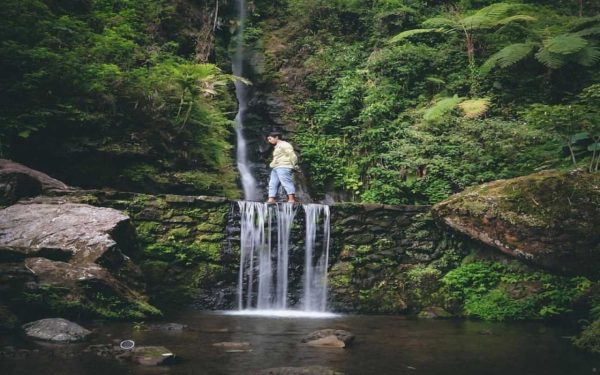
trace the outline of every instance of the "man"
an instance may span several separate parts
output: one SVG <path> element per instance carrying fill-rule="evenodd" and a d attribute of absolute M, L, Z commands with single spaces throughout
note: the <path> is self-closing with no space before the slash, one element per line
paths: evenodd
<path fill-rule="evenodd" d="M 296 203 L 295 194 L 295 188 L 293 178 L 293 171 L 297 165 L 297 157 L 291 144 L 282 139 L 282 134 L 278 132 L 271 132 L 267 137 L 267 141 L 274 146 L 273 159 L 269 166 L 272 168 L 268 190 L 268 199 L 267 203 L 276 203 L 276 197 L 280 183 L 284 188 L 288 197 L 288 203 Z"/>

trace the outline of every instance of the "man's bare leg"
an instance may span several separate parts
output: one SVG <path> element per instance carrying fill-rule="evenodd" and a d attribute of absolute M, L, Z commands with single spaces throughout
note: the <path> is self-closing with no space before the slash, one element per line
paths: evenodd
<path fill-rule="evenodd" d="M 296 199 L 295 198 L 295 194 L 289 194 L 288 197 L 288 201 L 286 202 L 291 203 L 297 203 Z"/>
<path fill-rule="evenodd" d="M 269 197 L 266 203 L 269 204 L 275 204 L 276 202 L 276 201 L 275 197 Z"/>

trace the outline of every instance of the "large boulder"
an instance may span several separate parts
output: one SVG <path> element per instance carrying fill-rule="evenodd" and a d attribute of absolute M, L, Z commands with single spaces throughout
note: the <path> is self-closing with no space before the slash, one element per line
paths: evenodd
<path fill-rule="evenodd" d="M 588 173 L 580 170 L 572 171 L 561 171 L 551 170 L 512 179 L 495 181 L 472 188 L 451 197 L 433 207 L 433 215 L 454 229 L 503 252 L 537 266 L 559 272 L 595 276 L 600 265 L 600 196 L 600 173 Z"/>
<path fill-rule="evenodd" d="M 92 332 L 75 323 L 61 318 L 49 318 L 47 319 L 43 319 L 22 325 L 26 335 L 26 336 L 35 339 L 53 342 L 56 343 L 65 343 L 81 341 L 85 340 Z"/>
<path fill-rule="evenodd" d="M 0 159 L 0 205 L 9 205 L 14 203 L 20 199 L 26 197 L 31 197 L 46 193 L 57 191 L 65 191 L 70 189 L 67 185 L 41 172 L 29 168 L 21 164 L 5 159 Z"/>
<path fill-rule="evenodd" d="M 20 315 L 30 315 L 36 313 L 58 313 L 79 316 L 114 318 L 142 318 L 158 314 L 158 310 L 147 303 L 143 291 L 141 273 L 130 257 L 136 255 L 135 231 L 128 217 L 117 210 L 57 201 L 48 204 L 38 198 L 22 202 L 0 210 L 0 263 L 0 279 L 11 283 L 10 288 L 0 288 L 0 298 L 18 309 Z"/>

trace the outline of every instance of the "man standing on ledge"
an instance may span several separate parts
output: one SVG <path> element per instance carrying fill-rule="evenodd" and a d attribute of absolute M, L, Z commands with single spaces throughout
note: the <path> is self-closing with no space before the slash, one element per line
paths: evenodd
<path fill-rule="evenodd" d="M 282 184 L 288 196 L 288 203 L 296 203 L 295 194 L 295 188 L 293 178 L 293 171 L 297 165 L 297 156 L 294 151 L 292 145 L 282 139 L 282 134 L 278 132 L 272 132 L 267 136 L 267 140 L 270 144 L 275 145 L 273 153 L 273 159 L 269 166 L 272 168 L 268 189 L 268 199 L 267 203 L 276 203 L 276 198 L 278 190 L 280 184 Z"/>

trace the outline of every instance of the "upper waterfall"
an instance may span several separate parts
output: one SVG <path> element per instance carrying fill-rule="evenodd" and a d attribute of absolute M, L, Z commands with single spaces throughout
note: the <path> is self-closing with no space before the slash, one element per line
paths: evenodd
<path fill-rule="evenodd" d="M 259 191 L 256 180 L 252 174 L 248 160 L 247 149 L 247 143 L 244 134 L 244 120 L 248 102 L 247 87 L 243 82 L 235 81 L 235 91 L 238 104 L 238 112 L 235 118 L 236 146 L 236 160 L 241 179 L 245 200 L 258 201 L 263 199 L 263 194 Z M 239 14 L 239 26 L 236 41 L 236 50 L 232 62 L 232 68 L 233 74 L 239 77 L 244 77 L 244 33 L 247 14 L 247 6 L 245 0 L 238 0 L 237 3 Z"/>

